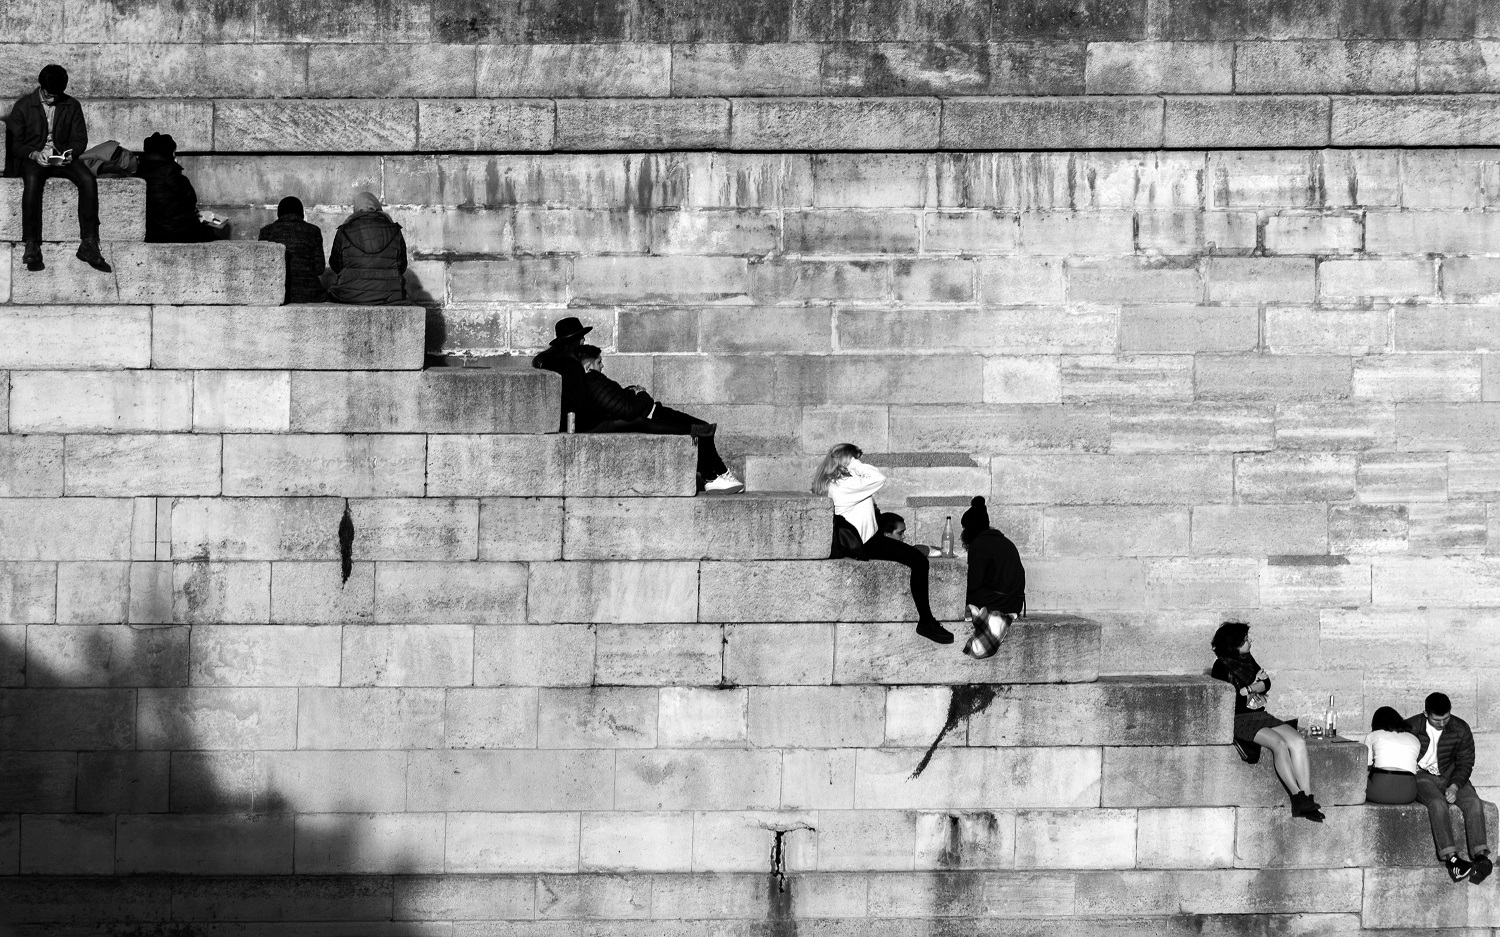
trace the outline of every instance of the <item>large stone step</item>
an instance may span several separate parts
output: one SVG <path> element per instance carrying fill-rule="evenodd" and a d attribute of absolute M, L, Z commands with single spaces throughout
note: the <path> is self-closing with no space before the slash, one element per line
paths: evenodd
<path fill-rule="evenodd" d="M 970 746 L 1041 746 L 1053 744 L 1118 746 L 1198 746 L 1230 743 L 1232 736 L 1232 690 L 1227 684 L 1207 677 L 1108 677 L 1092 683 L 1027 686 L 1008 685 L 954 688 L 950 693 L 961 702 L 957 709 L 978 709 L 965 719 L 967 727 L 966 743 Z M 1028 629 L 1024 638 L 1036 633 Z"/>
<path fill-rule="evenodd" d="M 1286 792 L 1275 773 L 1271 756 L 1263 751 L 1258 765 L 1245 765 L 1232 745 L 1164 747 L 1115 747 L 1104 750 L 1102 806 L 1111 807 L 1282 806 L 1288 802 Z M 1361 744 L 1342 739 L 1332 742 L 1312 739 L 1308 745 L 1314 796 L 1325 806 L 1361 804 L 1365 798 L 1368 750 Z"/>
<path fill-rule="evenodd" d="M 832 515 L 826 498 L 789 492 L 706 495 L 693 498 L 570 498 L 565 503 L 564 560 L 626 559 L 791 559 L 819 559 L 827 557 L 832 529 Z"/>
<path fill-rule="evenodd" d="M 425 371 L 292 371 L 290 387 L 290 429 L 296 433 L 433 433 L 544 434 L 556 429 L 560 382 L 555 374 L 525 366 L 502 368 L 474 369 L 436 369 Z"/>
<path fill-rule="evenodd" d="M 145 202 L 146 184 L 143 179 L 105 177 L 98 180 L 100 236 L 103 241 L 142 241 L 145 234 Z M 76 241 L 79 236 L 77 209 L 77 189 L 70 180 L 59 178 L 48 179 L 44 192 L 42 237 L 49 242 Z M 18 178 L 0 178 L 0 241 L 20 241 L 22 237 L 22 203 L 23 181 Z"/>
<path fill-rule="evenodd" d="M 370 370 L 421 370 L 424 357 L 426 311 L 420 307 L 356 306 L 330 304 L 262 306 L 155 306 L 151 312 L 151 363 L 154 368 L 197 369 Z"/>
<path fill-rule="evenodd" d="M 280 306 L 285 294 L 285 252 L 280 244 L 252 241 L 225 241 L 202 244 L 177 244 L 105 242 L 101 249 L 114 272 L 101 274 L 74 257 L 77 241 L 61 243 L 44 251 L 47 269 L 37 272 L 26 271 L 21 243 L 9 244 L 9 295 L 0 289 L 0 301 L 32 305 L 163 304 Z"/>

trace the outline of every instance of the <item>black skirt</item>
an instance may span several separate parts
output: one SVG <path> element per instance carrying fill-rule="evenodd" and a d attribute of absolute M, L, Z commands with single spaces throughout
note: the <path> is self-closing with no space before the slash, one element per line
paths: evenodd
<path fill-rule="evenodd" d="M 1254 710 L 1235 714 L 1233 738 L 1247 742 L 1255 742 L 1255 736 L 1260 730 L 1289 724 L 1273 716 L 1263 710 Z"/>

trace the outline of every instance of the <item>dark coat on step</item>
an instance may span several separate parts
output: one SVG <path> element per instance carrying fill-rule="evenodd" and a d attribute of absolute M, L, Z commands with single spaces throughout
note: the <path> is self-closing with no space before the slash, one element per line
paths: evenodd
<path fill-rule="evenodd" d="M 586 371 L 585 377 L 588 400 L 588 425 L 584 426 L 584 419 L 581 413 L 577 429 L 581 432 L 591 431 L 600 423 L 607 421 L 631 421 L 643 418 L 651 411 L 654 402 L 649 393 L 627 389 L 600 371 Z"/>
<path fill-rule="evenodd" d="M 567 416 L 570 412 L 575 414 L 575 423 L 591 410 L 584 370 L 568 345 L 553 345 L 536 355 L 531 361 L 534 368 L 551 371 L 561 376 L 561 405 L 558 432 L 567 432 Z"/>
<path fill-rule="evenodd" d="M 136 175 L 147 183 L 145 241 L 161 243 L 198 243 L 214 239 L 212 231 L 199 220 L 196 191 L 181 166 L 170 156 L 158 153 L 141 154 Z"/>
<path fill-rule="evenodd" d="M 325 300 L 325 292 L 320 279 L 325 269 L 321 230 L 315 225 L 295 217 L 285 217 L 263 227 L 259 233 L 259 240 L 284 244 L 286 257 L 286 272 L 285 303 L 316 303 Z"/>
<path fill-rule="evenodd" d="M 26 159 L 30 153 L 44 149 L 47 132 L 47 120 L 39 89 L 34 90 L 16 101 L 6 122 L 9 155 L 16 160 Z M 53 149 L 60 153 L 71 149 L 76 160 L 87 148 L 87 127 L 80 103 L 73 97 L 62 94 L 55 96 L 53 139 Z M 7 165 L 13 172 L 18 170 L 7 160 Z"/>
<path fill-rule="evenodd" d="M 1437 762 L 1443 786 L 1455 785 L 1462 786 L 1469 782 L 1476 762 L 1475 745 L 1470 726 L 1461 718 L 1452 716 L 1438 740 Z M 1430 741 L 1426 728 L 1426 714 L 1419 713 L 1408 720 L 1409 729 L 1420 738 L 1419 760 L 1426 754 Z"/>
<path fill-rule="evenodd" d="M 1024 610 L 1026 577 L 1024 567 L 1015 544 L 997 530 L 989 529 L 980 533 L 967 545 L 968 567 L 966 602 L 971 605 L 986 608 L 993 612 L 1019 614 Z"/>
<path fill-rule="evenodd" d="M 406 301 L 404 274 L 407 268 L 407 251 L 401 227 L 382 211 L 363 211 L 355 214 L 340 226 L 334 238 L 328 265 L 335 275 L 328 291 L 329 298 L 335 302 L 360 304 L 400 304 Z"/>

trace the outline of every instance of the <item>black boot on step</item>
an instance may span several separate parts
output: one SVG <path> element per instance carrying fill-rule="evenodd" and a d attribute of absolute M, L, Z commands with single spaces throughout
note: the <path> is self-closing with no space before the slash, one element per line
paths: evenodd
<path fill-rule="evenodd" d="M 79 248 L 76 254 L 77 258 L 87 263 L 96 270 L 106 273 L 112 272 L 112 267 L 107 263 L 100 250 L 98 237 L 81 239 Z"/>
<path fill-rule="evenodd" d="M 41 248 L 41 242 L 37 240 L 27 240 L 24 247 L 23 261 L 28 271 L 37 272 L 45 269 Z"/>
<path fill-rule="evenodd" d="M 952 644 L 955 640 L 953 634 L 946 629 L 935 619 L 922 619 L 916 629 L 917 634 L 939 644 Z"/>

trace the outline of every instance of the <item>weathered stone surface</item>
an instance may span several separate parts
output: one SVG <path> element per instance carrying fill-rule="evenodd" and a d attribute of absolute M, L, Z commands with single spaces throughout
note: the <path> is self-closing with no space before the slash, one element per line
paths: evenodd
<path fill-rule="evenodd" d="M 994 98 L 957 98 L 944 101 L 939 145 L 949 149 L 990 149 L 1006 147 L 1033 149 L 1155 148 L 1161 145 L 1163 128 L 1163 107 L 1161 98 L 1151 97 L 1114 96 L 1108 97 Z"/>
<path fill-rule="evenodd" d="M 145 185 L 143 181 L 125 178 L 102 179 L 98 182 L 100 238 L 106 241 L 139 241 L 143 239 L 145 227 Z M 76 240 L 78 235 L 77 206 L 77 188 L 67 179 L 55 178 L 48 181 L 43 199 L 42 234 L 47 241 Z M 19 241 L 22 237 L 21 199 L 22 183 L 20 179 L 0 179 L 0 241 Z M 60 248 L 52 247 L 53 255 L 60 253 Z"/>
<path fill-rule="evenodd" d="M 853 616 L 863 620 L 892 621 L 915 621 L 916 614 L 908 597 L 906 570 L 883 563 L 870 564 L 853 561 L 759 561 L 755 562 L 706 562 L 702 564 L 700 621 L 742 621 L 745 617 L 735 609 L 755 607 L 755 618 L 762 621 L 835 621 Z M 942 615 L 959 608 L 960 571 L 953 563 L 933 562 L 934 607 Z"/>
<path fill-rule="evenodd" d="M 341 498 L 207 498 L 179 499 L 172 504 L 170 533 L 173 560 L 331 560 L 338 556 L 338 529 L 345 505 Z"/>
<path fill-rule="evenodd" d="M 544 433 L 555 428 L 558 395 L 556 379 L 546 372 L 528 368 L 443 368 L 417 372 L 346 371 L 330 372 L 293 371 L 291 381 L 291 427 L 294 432 L 471 433 L 504 434 Z"/>
<path fill-rule="evenodd" d="M 60 306 L 7 306 L 0 309 L 0 367 L 18 370 L 101 370 L 148 367 L 150 363 L 151 318 L 148 310 L 128 307 Z"/>
<path fill-rule="evenodd" d="M 1027 808 L 1061 808 L 1084 807 L 1099 803 L 1100 749 L 1085 747 L 1051 747 L 1047 748 L 938 748 L 918 777 L 912 776 L 923 756 L 920 749 L 858 750 L 854 802 L 858 809 Z"/>
<path fill-rule="evenodd" d="M 1232 745 L 1167 748 L 1104 748 L 1102 805 L 1115 807 L 1212 806 L 1284 807 L 1287 796 L 1267 756 L 1255 767 L 1243 764 Z M 1367 750 L 1361 745 L 1346 741 L 1308 743 L 1315 797 L 1328 806 L 1364 803 Z"/>
<path fill-rule="evenodd" d="M 730 102 L 716 98 L 678 99 L 561 99 L 555 102 L 557 132 L 556 147 L 567 150 L 695 149 L 709 147 L 724 147 L 730 143 Z"/>
<path fill-rule="evenodd" d="M 192 428 L 192 377 L 190 372 L 136 370 L 95 372 L 34 371 L 16 372 L 11 378 L 10 424 L 13 432 L 186 432 Z"/>
<path fill-rule="evenodd" d="M 374 98 L 437 95 L 466 97 L 474 93 L 475 47 L 460 45 L 386 43 L 336 43 L 305 46 L 307 95 L 311 97 L 340 98 Z"/>
<path fill-rule="evenodd" d="M 1488 145 L 1494 142 L 1490 127 L 1500 108 L 1500 98 L 1490 95 L 1441 96 L 1437 95 L 1408 95 L 1388 97 L 1371 95 L 1340 97 L 1333 101 L 1330 142 L 1335 146 L 1461 146 Z"/>
<path fill-rule="evenodd" d="M 812 495 L 746 494 L 740 496 L 657 499 L 571 499 L 567 502 L 564 559 L 816 559 L 826 556 L 829 520 L 826 502 Z"/>
<path fill-rule="evenodd" d="M 128 560 L 131 555 L 133 513 L 132 502 L 127 499 L 79 498 L 54 499 L 0 498 L 0 559 L 26 561 L 85 560 Z"/>
<path fill-rule="evenodd" d="M 550 100 L 517 100 L 421 100 L 415 120 L 421 125 L 419 134 L 414 133 L 414 144 L 384 148 L 375 145 L 371 150 L 378 153 L 386 149 L 420 149 L 456 152 L 493 150 L 518 151 L 551 150 L 554 144 L 555 106 Z"/>
<path fill-rule="evenodd" d="M 698 563 L 689 561 L 578 561 L 571 563 L 532 563 L 528 589 L 527 618 L 535 622 L 690 622 L 698 619 Z"/>
<path fill-rule="evenodd" d="M 65 483 L 68 495 L 111 496 L 182 495 L 212 495 L 220 493 L 220 438 L 216 436 L 166 436 L 144 435 L 75 435 L 67 437 Z"/>
<path fill-rule="evenodd" d="M 326 100 L 279 101 L 223 100 L 214 103 L 212 150 L 216 152 L 402 152 L 417 149 L 417 101 L 395 99 L 374 101 Z M 208 149 L 179 143 L 185 149 Z"/>
<path fill-rule="evenodd" d="M 395 435 L 349 435 L 225 436 L 223 494 L 231 496 L 339 495 L 346 497 L 415 496 L 423 495 L 426 440 L 423 436 Z"/>
<path fill-rule="evenodd" d="M 985 661 L 938 659 L 907 627 L 898 624 L 842 623 L 837 627 L 834 683 L 902 683 L 915 682 L 941 684 L 1058 682 L 1071 684 L 1094 681 L 1099 671 L 1099 626 L 1091 621 L 1069 615 L 1031 615 L 1008 628 L 1004 645 L 1009 650 Z M 961 622 L 952 627 L 962 637 L 967 626 Z M 944 605 L 935 602 L 935 610 L 942 618 Z"/>
<path fill-rule="evenodd" d="M 1107 677 L 1093 683 L 1022 687 L 997 687 L 994 701 L 968 719 L 967 745 L 976 746 L 1040 746 L 1063 737 L 1078 745 L 1198 745 L 1227 743 L 1232 733 L 1232 692 L 1224 683 L 1203 677 L 1164 678 Z M 1006 641 L 1030 637 L 1025 631 L 1015 635 L 1008 633 Z"/>
<path fill-rule="evenodd" d="M 1170 147 L 1225 148 L 1254 146 L 1271 138 L 1283 146 L 1326 146 L 1329 142 L 1329 103 L 1327 98 L 1311 96 L 1259 96 L 1236 94 L 1232 96 L 1172 97 L 1167 99 L 1163 132 L 1164 145 Z"/>
<path fill-rule="evenodd" d="M 158 368 L 346 370 L 416 370 L 422 367 L 426 312 L 419 307 L 357 307 L 320 304 L 311 306 L 245 307 L 213 307 L 156 306 L 151 313 L 151 364 Z"/>
<path fill-rule="evenodd" d="M 729 146 L 736 150 L 821 149 L 845 149 L 850 140 L 862 140 L 873 150 L 925 150 L 933 148 L 939 140 L 940 106 L 938 100 L 918 98 L 900 99 L 859 98 L 837 99 L 735 99 Z"/>

